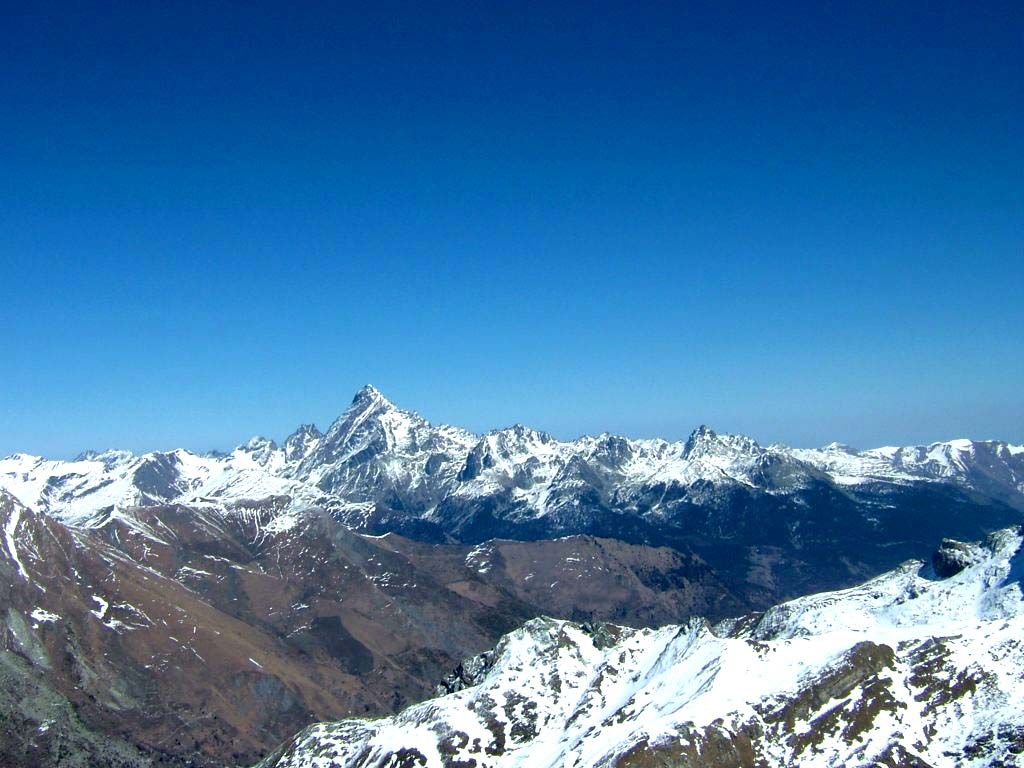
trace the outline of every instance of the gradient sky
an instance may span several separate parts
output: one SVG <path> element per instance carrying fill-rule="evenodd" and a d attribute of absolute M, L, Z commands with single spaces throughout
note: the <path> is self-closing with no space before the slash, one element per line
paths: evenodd
<path fill-rule="evenodd" d="M 1024 4 L 994 3 L 364 3 L 52 3 L 5 7 L 0 40 L 0 455 L 20 451 L 66 456 L 87 448 L 228 448 L 257 432 L 281 439 L 301 420 L 327 426 L 366 381 L 429 418 L 482 430 L 521 421 L 565 437 L 601 431 L 683 438 L 697 423 L 803 446 L 839 440 L 863 447 L 966 436 L 1024 441 Z"/>

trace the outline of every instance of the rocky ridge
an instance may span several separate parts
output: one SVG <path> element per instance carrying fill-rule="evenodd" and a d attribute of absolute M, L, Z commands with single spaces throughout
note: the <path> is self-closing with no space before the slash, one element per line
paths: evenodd
<path fill-rule="evenodd" d="M 138 506 L 180 505 L 235 526 L 231 518 L 257 506 L 265 512 L 253 519 L 270 536 L 325 513 L 350 530 L 375 535 L 394 533 L 424 542 L 478 544 L 497 539 L 539 541 L 581 534 L 696 553 L 714 569 L 748 608 L 761 608 L 796 595 L 848 585 L 930 551 L 941 536 L 970 539 L 1024 520 L 1024 448 L 1006 442 L 955 440 L 928 446 L 858 451 L 836 444 L 815 450 L 760 445 L 749 437 L 720 434 L 705 426 L 695 430 L 687 441 L 635 440 L 606 434 L 565 441 L 520 425 L 478 436 L 453 427 L 433 425 L 415 413 L 398 408 L 373 387 L 364 387 L 326 433 L 304 424 L 280 446 L 270 440 L 256 437 L 227 454 L 197 454 L 183 450 L 137 456 L 121 451 L 85 454 L 70 462 L 19 455 L 0 460 L 0 485 L 27 506 L 82 530 L 105 525 L 114 517 L 129 527 L 137 517 L 125 511 Z"/>
<path fill-rule="evenodd" d="M 415 413 L 397 407 L 370 385 L 357 392 L 350 406 L 324 434 L 311 424 L 302 425 L 280 445 L 256 436 L 227 454 L 198 454 L 183 449 L 135 455 L 125 451 L 86 452 L 70 462 L 19 454 L 0 459 L 0 485 L 28 506 L 74 524 L 88 525 L 94 515 L 114 509 L 151 504 L 224 505 L 244 499 L 287 496 L 289 511 L 314 506 L 343 512 L 352 523 L 373 506 L 443 525 L 449 534 L 469 540 L 472 532 L 463 519 L 500 499 L 501 515 L 512 523 L 551 518 L 550 529 L 571 528 L 572 508 L 600 507 L 649 520 L 670 519 L 680 497 L 699 504 L 720 492 L 742 489 L 773 495 L 794 494 L 821 483 L 853 493 L 877 487 L 946 486 L 994 500 L 1021 511 L 1024 507 L 1024 447 L 998 441 L 953 440 L 928 446 L 879 448 L 860 452 L 836 443 L 820 449 L 796 449 L 778 445 L 762 446 L 749 437 L 720 434 L 702 425 L 684 442 L 625 438 L 607 434 L 568 441 L 519 425 L 478 436 L 454 427 L 433 425 Z"/>
<path fill-rule="evenodd" d="M 644 630 L 536 618 L 502 639 L 492 653 L 448 681 L 450 694 L 414 706 L 391 718 L 319 724 L 304 731 L 260 765 L 264 768 L 379 768 L 390 766 L 430 768 L 526 766 L 748 768 L 759 766 L 1015 766 L 1024 752 L 1024 614 L 1020 578 L 1024 568 L 1020 528 L 1000 531 L 972 549 L 976 556 L 958 572 L 943 579 L 922 562 L 913 562 L 849 590 L 809 596 L 773 608 L 764 614 L 712 625 L 697 618 L 683 625 Z"/>
<path fill-rule="evenodd" d="M 87 528 L 70 526 L 26 508 L 10 495 L 0 491 L 0 719 L 0 765 L 113 767 L 216 766 L 255 761 L 297 730 L 314 721 L 354 715 L 382 715 L 430 695 L 437 681 L 462 657 L 488 649 L 504 632 L 545 611 L 588 620 L 612 619 L 640 625 L 664 623 L 712 606 L 727 614 L 744 605 L 698 557 L 679 552 L 586 537 L 537 542 L 492 542 L 485 546 L 424 544 L 394 535 L 376 537 L 353 533 L 327 513 L 306 514 L 289 526 L 275 528 L 283 500 L 233 505 L 226 515 L 211 507 L 159 506 L 110 511 Z"/>

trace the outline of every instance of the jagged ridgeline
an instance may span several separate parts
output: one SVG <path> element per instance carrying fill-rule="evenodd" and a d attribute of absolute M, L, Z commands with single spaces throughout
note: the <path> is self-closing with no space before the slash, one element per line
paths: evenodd
<path fill-rule="evenodd" d="M 281 445 L 256 437 L 227 454 L 88 452 L 69 462 L 20 454 L 0 460 L 0 634 L 0 765 L 193 766 L 252 765 L 310 723 L 393 714 L 442 690 L 474 687 L 491 671 L 495 642 L 518 627 L 551 627 L 603 653 L 628 637 L 662 637 L 647 630 L 705 615 L 711 623 L 764 609 L 798 595 L 849 586 L 931 552 L 945 536 L 969 541 L 1022 520 L 1024 448 L 1005 443 L 958 440 L 921 447 L 857 451 L 837 444 L 814 450 L 769 446 L 699 427 L 687 441 L 635 440 L 606 435 L 566 441 L 520 426 L 480 435 L 428 422 L 366 387 L 326 433 L 305 424 Z M 933 567 L 938 577 L 976 566 L 986 548 L 947 541 Z M 528 624 L 543 615 L 559 623 Z"/>
<path fill-rule="evenodd" d="M 684 442 L 629 439 L 606 434 L 566 442 L 520 425 L 478 436 L 452 426 L 434 426 L 416 414 L 397 407 L 368 385 L 324 434 L 310 424 L 299 427 L 282 445 L 256 437 L 228 454 L 197 454 L 184 450 L 138 456 L 122 451 L 84 454 L 74 461 L 53 461 L 21 454 L 0 460 L 0 484 L 26 505 L 76 525 L 93 526 L 131 506 L 173 503 L 222 511 L 263 502 L 261 523 L 282 531 L 307 509 L 325 510 L 351 529 L 377 535 L 393 532 L 424 541 L 477 543 L 496 538 L 536 540 L 583 534 L 683 549 L 694 548 L 755 606 L 812 590 L 840 586 L 929 551 L 942 535 L 971 539 L 1020 520 L 1024 504 L 1024 447 L 997 441 L 956 440 L 925 446 L 858 451 L 836 443 L 817 450 L 760 445 L 749 437 L 720 434 L 701 426 Z"/>
<path fill-rule="evenodd" d="M 449 693 L 382 720 L 350 720 L 312 726 L 260 765 L 264 768 L 502 767 L 547 765 L 612 768 L 671 766 L 678 768 L 752 768 L 756 766 L 1017 766 L 1024 749 L 1024 611 L 1019 576 L 1024 572 L 1020 528 L 1001 531 L 979 546 L 947 542 L 935 559 L 945 577 L 915 561 L 853 589 L 801 598 L 758 615 L 711 625 L 700 619 L 652 630 L 536 619 L 503 638 L 492 652 L 466 661 L 443 685 Z"/>

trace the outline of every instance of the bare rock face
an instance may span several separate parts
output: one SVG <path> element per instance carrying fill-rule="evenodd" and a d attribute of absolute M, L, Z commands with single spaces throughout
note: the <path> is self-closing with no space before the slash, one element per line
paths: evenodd
<path fill-rule="evenodd" d="M 491 650 L 465 659 L 458 665 L 452 673 L 444 678 L 435 689 L 434 696 L 441 696 L 456 692 L 480 683 L 493 664 L 494 654 Z"/>
<path fill-rule="evenodd" d="M 932 564 L 937 576 L 941 578 L 947 578 L 961 572 L 966 568 L 977 563 L 985 557 L 984 549 L 975 544 L 962 542 L 952 539 L 943 539 L 940 545 L 932 556 Z"/>

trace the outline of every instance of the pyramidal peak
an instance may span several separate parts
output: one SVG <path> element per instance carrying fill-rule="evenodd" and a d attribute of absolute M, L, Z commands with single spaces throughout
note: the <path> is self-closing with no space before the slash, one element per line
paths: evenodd
<path fill-rule="evenodd" d="M 414 413 L 401 410 L 372 385 L 367 384 L 356 392 L 349 407 L 335 420 L 324 434 L 309 435 L 302 439 L 303 449 L 292 452 L 301 456 L 300 474 L 307 474 L 326 464 L 332 464 L 346 460 L 360 451 L 371 447 L 377 453 L 392 449 L 397 443 L 404 442 L 404 436 L 418 426 L 428 426 L 426 422 Z"/>
<path fill-rule="evenodd" d="M 372 385 L 367 384 L 358 390 L 353 397 L 349 406 L 332 424 L 324 435 L 324 439 L 328 442 L 334 442 L 342 435 L 348 435 L 355 429 L 369 421 L 375 421 L 375 417 L 400 410 Z"/>
<path fill-rule="evenodd" d="M 408 419 L 415 421 L 425 421 L 416 412 L 402 409 L 386 397 L 372 385 L 366 384 L 355 393 L 349 406 L 331 426 L 325 434 L 325 439 L 334 440 L 339 433 L 346 433 L 360 425 L 367 425 L 391 418 Z"/>
<path fill-rule="evenodd" d="M 389 400 L 376 388 L 370 384 L 366 384 L 357 391 L 354 396 L 351 403 L 351 407 L 355 407 L 364 408 L 368 406 L 381 406 L 393 409 L 397 407 Z"/>

